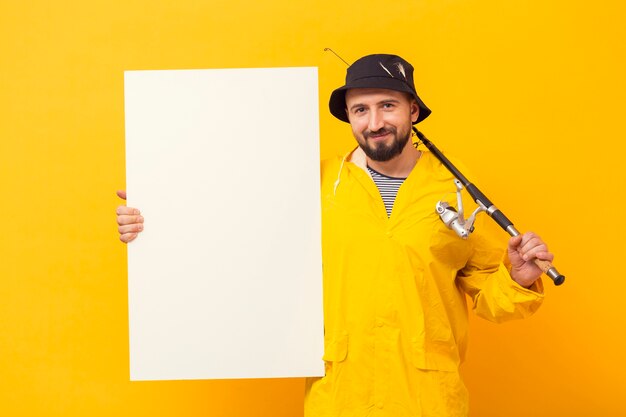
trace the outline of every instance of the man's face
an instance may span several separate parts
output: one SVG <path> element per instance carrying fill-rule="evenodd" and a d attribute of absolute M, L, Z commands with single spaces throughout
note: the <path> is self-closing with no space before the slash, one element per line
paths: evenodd
<path fill-rule="evenodd" d="M 418 119 L 419 108 L 416 102 L 406 93 L 384 89 L 357 88 L 346 91 L 346 109 L 353 133 L 359 145 L 370 159 L 381 162 L 388 161 L 400 154 L 407 144 L 411 135 L 412 122 Z"/>

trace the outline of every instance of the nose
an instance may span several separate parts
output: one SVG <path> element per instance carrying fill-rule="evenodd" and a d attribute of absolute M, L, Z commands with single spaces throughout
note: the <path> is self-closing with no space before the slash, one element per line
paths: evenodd
<path fill-rule="evenodd" d="M 371 131 L 377 131 L 380 129 L 384 126 L 384 122 L 382 113 L 379 111 L 371 111 L 369 115 L 368 125 L 368 129 Z"/>

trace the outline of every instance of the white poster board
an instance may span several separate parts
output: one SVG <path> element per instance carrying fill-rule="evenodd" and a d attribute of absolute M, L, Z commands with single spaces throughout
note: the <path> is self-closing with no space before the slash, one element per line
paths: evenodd
<path fill-rule="evenodd" d="M 145 230 L 128 248 L 130 355 L 131 380 L 207 379 L 323 376 L 323 337 L 319 163 L 319 126 L 317 68 L 243 69 L 151 71 L 130 71 L 125 73 L 126 152 L 128 206 L 140 208 L 145 219 Z"/>

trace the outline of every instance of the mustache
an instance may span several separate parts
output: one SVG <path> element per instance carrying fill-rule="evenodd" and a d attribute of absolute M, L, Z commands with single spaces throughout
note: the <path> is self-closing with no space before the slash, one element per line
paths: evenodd
<path fill-rule="evenodd" d="M 363 132 L 363 136 L 365 139 L 369 139 L 371 135 L 372 136 L 378 136 L 385 135 L 390 133 L 392 134 L 396 134 L 396 129 L 392 128 L 382 128 L 380 129 L 375 131 L 367 130 Z"/>

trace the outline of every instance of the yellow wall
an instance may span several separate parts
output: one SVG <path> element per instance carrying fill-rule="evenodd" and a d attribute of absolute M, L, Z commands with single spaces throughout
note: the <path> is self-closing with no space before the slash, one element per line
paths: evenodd
<path fill-rule="evenodd" d="M 0 416 L 301 416 L 303 380 L 128 382 L 126 251 L 117 240 L 114 220 L 115 190 L 124 186 L 123 70 L 285 66 L 320 66 L 322 153 L 326 157 L 353 145 L 348 127 L 327 115 L 326 100 L 331 90 L 342 83 L 346 66 L 322 48 L 331 46 L 350 62 L 367 52 L 398 52 L 415 64 L 418 90 L 434 112 L 421 129 L 441 148 L 463 159 L 475 175 L 474 180 L 523 230 L 534 229 L 548 241 L 557 256 L 556 266 L 569 277 L 560 289 L 547 284 L 545 306 L 530 320 L 498 326 L 474 319 L 469 358 L 464 370 L 471 391 L 472 416 L 624 416 L 625 286 L 621 264 L 626 256 L 623 232 L 625 56 L 625 7 L 620 0 L 576 1 L 425 0 L 415 1 L 202 1 L 92 0 L 86 1 L 0 0 L 0 188 L 2 192 L 0 246 Z M 281 120 L 268 120 L 265 126 L 236 126 L 233 131 L 268 129 Z"/>

